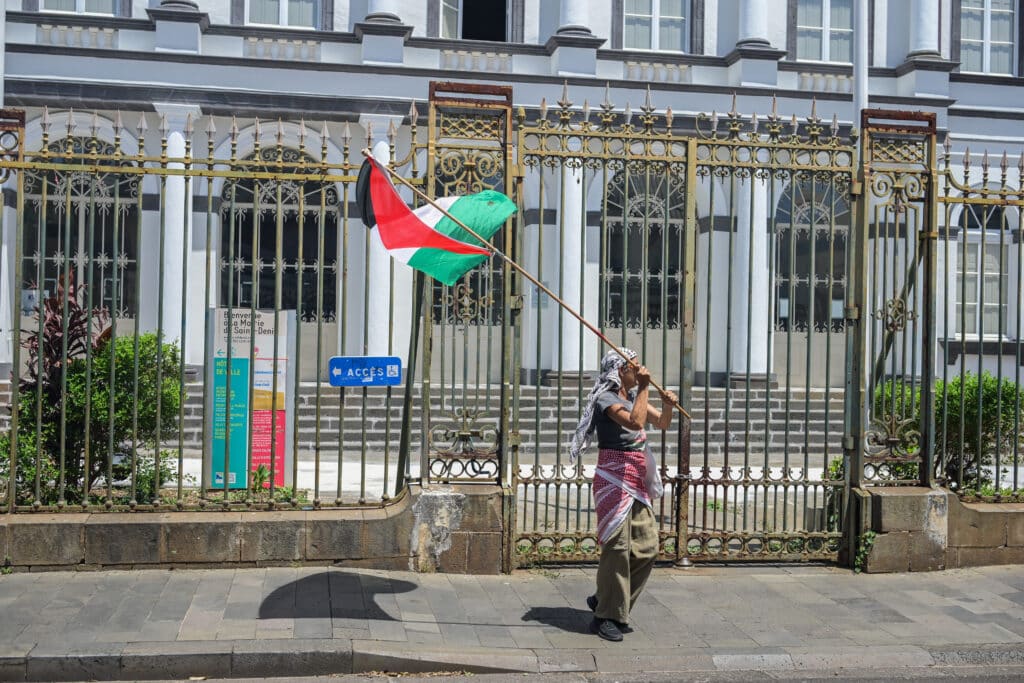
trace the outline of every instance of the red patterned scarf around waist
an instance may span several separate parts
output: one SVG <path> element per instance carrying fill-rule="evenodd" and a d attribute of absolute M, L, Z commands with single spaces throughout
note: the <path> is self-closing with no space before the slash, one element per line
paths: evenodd
<path fill-rule="evenodd" d="M 594 474 L 593 491 L 598 520 L 598 542 L 604 544 L 624 522 L 632 507 L 633 501 L 636 500 L 650 507 L 651 501 L 646 488 L 645 479 L 647 466 L 644 440 L 638 443 L 641 449 L 624 451 L 612 449 L 600 449 L 597 467 Z"/>

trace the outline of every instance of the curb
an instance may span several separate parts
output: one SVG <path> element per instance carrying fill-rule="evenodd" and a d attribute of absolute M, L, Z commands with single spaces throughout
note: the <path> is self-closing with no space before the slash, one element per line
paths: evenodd
<path fill-rule="evenodd" d="M 617 651 L 613 646 L 589 650 L 569 650 L 468 647 L 450 649 L 433 645 L 349 639 L 269 639 L 236 641 L 179 641 L 167 643 L 100 643 L 78 646 L 27 646 L 19 654 L 17 646 L 0 645 L 0 681 L 162 680 L 191 678 L 254 678 L 319 676 L 379 672 L 412 673 L 461 672 L 481 674 L 524 673 L 529 674 L 697 672 L 810 671 L 845 669 L 878 669 L 962 666 L 1024 666 L 1024 650 L 1015 645 L 949 649 L 936 647 L 892 646 L 849 648 L 765 648 L 759 651 L 717 651 L 699 648 L 674 648 Z"/>

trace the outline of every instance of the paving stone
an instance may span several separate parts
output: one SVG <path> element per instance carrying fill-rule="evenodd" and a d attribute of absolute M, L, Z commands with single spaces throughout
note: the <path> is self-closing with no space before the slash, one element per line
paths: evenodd
<path fill-rule="evenodd" d="M 712 656 L 712 660 L 715 667 L 720 670 L 742 670 L 783 669 L 792 667 L 793 663 L 790 655 L 786 654 L 717 654 Z"/>
<path fill-rule="evenodd" d="M 391 671 L 426 672 L 436 670 L 440 663 L 453 670 L 469 672 L 537 672 L 538 668 L 536 656 L 531 652 L 504 648 L 463 648 L 456 650 L 438 650 L 428 645 L 385 646 L 371 641 L 353 641 L 353 671 Z"/>
<path fill-rule="evenodd" d="M 232 644 L 205 639 L 201 641 L 187 642 L 182 641 L 161 643 L 131 643 L 124 647 L 121 659 L 121 675 L 127 679 L 177 678 L 187 679 L 193 676 L 216 677 L 226 677 L 230 674 Z"/>
<path fill-rule="evenodd" d="M 662 650 L 618 652 L 610 650 L 595 652 L 593 656 L 597 670 L 604 673 L 659 672 L 673 672 L 699 670 L 711 670 L 715 668 L 715 663 L 710 655 L 694 653 L 673 653 Z"/>
<path fill-rule="evenodd" d="M 288 676 L 294 671 L 301 671 L 303 676 L 312 676 L 350 673 L 352 669 L 352 645 L 349 639 L 328 638 L 323 639 L 269 640 L 250 640 L 237 643 L 232 647 L 231 671 L 232 677 L 250 676 L 260 678 L 275 676 Z"/>

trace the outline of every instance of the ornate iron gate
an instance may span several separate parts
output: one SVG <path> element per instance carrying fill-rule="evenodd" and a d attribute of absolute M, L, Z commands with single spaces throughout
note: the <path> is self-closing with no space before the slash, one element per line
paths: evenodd
<path fill-rule="evenodd" d="M 518 112 L 517 147 L 522 178 L 520 235 L 525 262 L 562 298 L 598 322 L 606 336 L 638 350 L 643 361 L 669 388 L 676 389 L 694 419 L 654 438 L 667 495 L 657 505 L 663 559 L 830 560 L 838 555 L 844 514 L 841 407 L 846 319 L 842 313 L 847 275 L 850 198 L 855 149 L 833 119 L 831 127 L 813 113 L 802 122 L 777 115 L 743 117 L 737 112 L 679 122 L 670 110 L 658 112 L 648 98 L 636 116 L 606 100 L 594 114 L 586 104 L 576 108 L 565 91 L 552 114 L 543 103 L 534 117 Z M 516 491 L 514 542 L 518 562 L 591 560 L 597 557 L 596 522 L 590 490 L 594 458 L 571 466 L 563 454 L 602 351 L 577 324 L 527 288 L 524 322 L 522 442 L 511 479 Z"/>
<path fill-rule="evenodd" d="M 503 483 L 508 480 L 507 463 L 514 461 L 517 442 L 515 429 L 516 381 L 516 313 L 518 308 L 510 268 L 501 260 L 493 259 L 450 287 L 434 281 L 424 285 L 421 277 L 416 286 L 429 288 L 425 313 L 423 377 L 424 411 L 423 470 L 430 481 L 445 483 L 485 479 Z M 428 151 L 428 176 L 434 197 L 465 195 L 496 188 L 512 196 L 514 179 L 511 162 L 511 88 L 502 86 L 471 86 L 432 82 L 430 88 Z M 491 240 L 496 248 L 515 259 L 517 251 L 510 220 Z"/>

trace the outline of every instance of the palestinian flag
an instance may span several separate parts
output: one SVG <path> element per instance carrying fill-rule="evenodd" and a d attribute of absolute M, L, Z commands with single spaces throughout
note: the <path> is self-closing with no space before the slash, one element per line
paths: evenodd
<path fill-rule="evenodd" d="M 376 227 L 383 244 L 393 258 L 425 273 L 447 285 L 452 285 L 467 272 L 487 260 L 492 252 L 435 206 L 429 204 L 412 211 L 398 195 L 386 172 L 374 159 L 367 157 L 360 171 L 356 189 L 356 199 L 363 221 L 369 229 Z M 488 190 L 469 196 L 440 198 L 436 203 L 487 241 L 517 209 L 513 201 L 500 192 Z"/>

